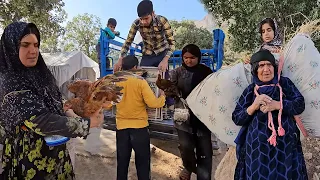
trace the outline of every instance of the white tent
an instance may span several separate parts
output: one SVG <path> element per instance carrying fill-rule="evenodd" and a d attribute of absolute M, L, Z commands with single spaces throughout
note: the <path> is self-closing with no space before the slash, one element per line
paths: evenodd
<path fill-rule="evenodd" d="M 60 90 L 65 98 L 69 99 L 73 95 L 67 90 L 67 86 L 69 83 L 71 81 L 78 78 L 81 79 L 88 79 L 94 81 L 100 77 L 99 65 L 97 63 L 80 51 L 75 51 L 71 52 L 67 52 L 53 53 L 54 54 L 48 53 L 41 53 L 48 67 L 55 77 Z"/>

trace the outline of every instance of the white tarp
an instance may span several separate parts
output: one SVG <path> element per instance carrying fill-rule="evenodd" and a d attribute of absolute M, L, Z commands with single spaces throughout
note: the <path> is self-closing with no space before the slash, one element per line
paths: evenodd
<path fill-rule="evenodd" d="M 60 90 L 65 98 L 70 98 L 70 93 L 67 89 L 67 84 L 71 81 L 77 78 L 84 79 L 88 79 L 94 81 L 100 77 L 99 65 L 97 63 L 80 51 L 75 51 L 71 52 L 49 53 L 41 53 L 48 67 L 55 77 Z"/>

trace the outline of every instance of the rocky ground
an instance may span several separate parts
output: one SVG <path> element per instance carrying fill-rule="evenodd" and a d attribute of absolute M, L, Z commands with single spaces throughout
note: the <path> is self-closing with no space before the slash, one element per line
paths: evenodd
<path fill-rule="evenodd" d="M 320 139 L 316 138 L 305 138 L 302 142 L 303 150 L 307 168 L 308 174 L 309 179 L 314 180 L 319 180 L 320 178 L 320 159 L 319 155 L 320 149 Z M 231 147 L 224 157 L 223 158 L 221 162 L 218 166 L 216 172 L 216 180 L 233 180 L 234 169 L 236 164 L 235 150 L 236 149 Z"/>
<path fill-rule="evenodd" d="M 307 138 L 302 141 L 304 155 L 307 167 L 307 168 L 309 179 L 318 180 L 319 180 L 320 176 L 320 159 L 319 155 L 320 151 L 320 139 L 318 138 Z"/>

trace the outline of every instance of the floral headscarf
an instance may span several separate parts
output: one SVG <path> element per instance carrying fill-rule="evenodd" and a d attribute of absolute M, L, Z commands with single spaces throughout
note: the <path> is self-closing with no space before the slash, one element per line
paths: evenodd
<path fill-rule="evenodd" d="M 274 31 L 274 39 L 271 41 L 267 43 L 268 42 L 263 42 L 262 46 L 261 44 L 261 49 L 264 49 L 264 47 L 271 46 L 282 46 L 283 40 L 282 42 L 281 34 L 279 29 L 278 24 L 276 20 L 271 18 L 266 18 L 262 20 L 259 24 L 258 30 L 259 29 L 260 31 L 260 27 L 264 24 L 261 24 L 266 20 L 268 19 L 273 21 L 274 27 L 275 28 Z"/>

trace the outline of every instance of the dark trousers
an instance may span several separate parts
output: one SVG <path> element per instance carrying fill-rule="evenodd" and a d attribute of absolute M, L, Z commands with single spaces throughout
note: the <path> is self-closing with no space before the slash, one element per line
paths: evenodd
<path fill-rule="evenodd" d="M 99 43 L 96 45 L 97 57 L 99 63 L 99 67 L 101 70 L 101 63 L 100 54 L 101 53 L 100 49 L 101 51 L 100 47 L 100 43 Z M 110 69 L 110 60 L 108 56 L 106 56 L 106 68 L 109 69 Z"/>
<path fill-rule="evenodd" d="M 152 55 L 143 55 L 140 63 L 140 66 L 157 67 L 166 55 L 167 51 L 163 51 L 165 52 L 162 52 L 158 54 L 157 55 L 153 53 Z"/>
<path fill-rule="evenodd" d="M 190 172 L 196 173 L 197 175 L 197 180 L 211 180 L 212 166 L 212 157 L 213 153 L 211 141 L 211 136 L 209 132 L 208 135 L 198 136 L 195 134 L 193 134 L 177 129 L 178 136 L 179 140 L 179 144 L 178 147 L 180 151 L 184 167 Z"/>
<path fill-rule="evenodd" d="M 150 138 L 148 128 L 144 128 L 136 129 L 132 129 L 116 130 L 117 165 L 117 180 L 128 180 L 128 169 L 131 156 L 132 148 L 135 152 L 135 163 L 137 172 L 138 180 L 151 180 L 150 169 L 150 161 L 151 157 L 150 152 Z"/>
<path fill-rule="evenodd" d="M 154 67 L 158 67 L 160 63 L 166 55 L 167 51 L 165 51 L 155 55 L 157 54 L 147 55 L 143 55 L 140 64 L 140 66 Z M 166 100 L 166 104 L 169 105 L 169 106 L 174 104 L 174 99 L 172 98 L 167 97 Z M 165 78 L 168 79 L 169 79 L 169 73 L 167 70 L 165 73 Z"/>

